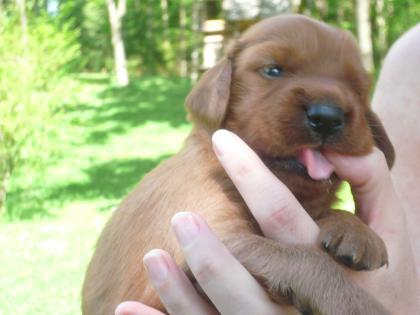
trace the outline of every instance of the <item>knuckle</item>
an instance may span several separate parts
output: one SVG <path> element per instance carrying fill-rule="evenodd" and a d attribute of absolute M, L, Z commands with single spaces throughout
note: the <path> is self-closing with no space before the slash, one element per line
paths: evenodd
<path fill-rule="evenodd" d="M 232 169 L 232 175 L 237 181 L 246 180 L 253 170 L 253 168 L 247 163 L 242 161 L 234 165 Z"/>
<path fill-rule="evenodd" d="M 218 260 L 210 257 L 204 257 L 198 261 L 193 271 L 193 273 L 196 279 L 200 285 L 204 286 L 211 282 L 214 278 L 217 278 L 220 274 L 222 269 Z"/>
<path fill-rule="evenodd" d="M 185 293 L 183 290 L 182 286 L 173 279 L 171 279 L 159 285 L 156 289 L 169 314 L 187 314 L 190 305 L 190 301 L 186 297 Z"/>
<path fill-rule="evenodd" d="M 276 204 L 275 206 L 263 220 L 263 227 L 271 230 L 274 229 L 280 229 L 278 228 L 284 229 L 293 228 L 296 224 L 297 219 L 295 211 L 292 211 L 287 203 L 283 201 Z"/>
<path fill-rule="evenodd" d="M 170 314 L 187 314 L 187 310 L 189 309 L 189 305 L 187 300 L 183 299 L 179 299 L 179 297 L 177 296 L 170 300 L 165 303 L 165 307 L 169 313 Z"/>

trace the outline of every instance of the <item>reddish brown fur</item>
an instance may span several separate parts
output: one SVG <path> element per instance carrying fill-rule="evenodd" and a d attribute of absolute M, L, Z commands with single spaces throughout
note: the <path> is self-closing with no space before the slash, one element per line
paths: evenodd
<path fill-rule="evenodd" d="M 302 16 L 289 15 L 269 19 L 259 23 L 246 32 L 219 64 L 206 73 L 190 94 L 186 102 L 190 117 L 195 126 L 184 147 L 179 153 L 152 171 L 122 203 L 105 228 L 98 242 L 96 251 L 89 266 L 83 289 L 83 315 L 112 314 L 117 304 L 125 300 L 139 300 L 156 307 L 161 307 L 159 300 L 151 288 L 141 261 L 147 251 L 154 248 L 162 248 L 168 251 L 182 264 L 184 259 L 170 229 L 170 218 L 180 210 L 193 211 L 202 215 L 238 258 L 266 287 L 273 298 L 280 300 L 284 292 L 294 292 L 289 298 L 301 309 L 321 314 L 385 314 L 384 309 L 342 277 L 340 269 L 318 248 L 290 247 L 259 237 L 260 231 L 243 201 L 219 164 L 212 150 L 210 138 L 213 131 L 222 127 L 234 131 L 253 148 L 280 179 L 285 182 L 314 219 L 318 220 L 322 231 L 320 242 L 329 242 L 335 246 L 330 252 L 356 269 L 371 269 L 380 267 L 386 260 L 386 250 L 381 240 L 355 217 L 330 210 L 340 180 L 334 176 L 328 181 L 315 181 L 285 169 L 275 159 L 294 157 L 301 147 L 316 147 L 320 145 L 303 124 L 304 107 L 312 101 L 329 101 L 342 108 L 346 114 L 346 129 L 323 144 L 324 148 L 347 154 L 360 155 L 369 152 L 375 143 L 384 151 L 391 166 L 394 158 L 392 147 L 378 120 L 370 110 L 368 102 L 369 79 L 361 64 L 357 47 L 349 34 Z M 280 64 L 286 72 L 280 80 L 271 80 L 261 76 L 259 69 L 268 64 Z M 349 236 L 358 247 L 351 246 L 339 237 L 337 229 Z M 343 290 L 331 290 L 331 279 L 338 279 L 334 284 Z M 356 257 L 352 262 L 345 261 L 350 254 Z M 266 260 L 284 263 L 269 264 Z M 302 259 L 293 261 L 298 253 Z"/>

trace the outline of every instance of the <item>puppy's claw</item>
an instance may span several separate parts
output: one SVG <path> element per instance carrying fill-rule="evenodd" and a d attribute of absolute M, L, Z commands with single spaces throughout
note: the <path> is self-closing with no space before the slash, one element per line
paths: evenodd
<path fill-rule="evenodd" d="M 337 251 L 337 247 L 338 247 L 343 237 L 343 235 L 328 235 L 325 239 L 321 240 L 323 241 L 321 242 L 325 250 L 330 253 L 333 253 Z"/>
<path fill-rule="evenodd" d="M 324 249 L 325 249 L 328 253 L 330 244 L 329 240 L 322 240 L 322 245 Z"/>
<path fill-rule="evenodd" d="M 319 239 L 322 247 L 340 262 L 349 267 L 355 270 L 373 270 L 381 267 L 388 263 L 386 248 L 382 239 L 367 226 L 363 223 L 355 216 L 346 213 L 344 214 L 334 210 L 335 213 L 318 221 L 321 228 L 320 238 Z"/>
<path fill-rule="evenodd" d="M 355 256 L 346 255 L 344 256 L 338 257 L 342 263 L 346 265 L 347 266 L 351 267 L 356 265 L 355 262 Z"/>

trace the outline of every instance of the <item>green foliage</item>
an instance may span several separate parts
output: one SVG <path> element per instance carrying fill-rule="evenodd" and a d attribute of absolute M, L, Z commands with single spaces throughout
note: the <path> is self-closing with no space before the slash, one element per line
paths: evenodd
<path fill-rule="evenodd" d="M 8 178 L 18 168 L 23 169 L 27 168 L 36 169 L 43 165 L 44 163 L 54 151 L 53 141 L 54 135 L 58 130 L 61 92 L 67 87 L 58 84 L 62 75 L 68 71 L 69 63 L 78 56 L 78 46 L 74 40 L 74 36 L 66 29 L 58 31 L 54 25 L 44 18 L 35 19 L 30 23 L 27 34 L 23 34 L 16 19 L 9 17 L 2 20 L 0 26 L 0 87 L 0 208 L 4 203 Z"/>
<path fill-rule="evenodd" d="M 419 22 L 420 10 L 420 1 L 416 0 L 376 0 L 370 2 L 371 23 L 372 31 L 372 39 L 374 54 L 374 60 L 377 70 L 381 65 L 382 61 L 391 45 L 407 30 Z M 303 13 L 322 20 L 328 23 L 350 31 L 357 37 L 356 1 L 349 1 L 329 0 L 319 1 L 303 0 L 298 13 Z M 382 20 L 382 26 L 378 21 Z"/>
<path fill-rule="evenodd" d="M 163 12 L 159 1 L 149 1 L 128 0 L 127 3 L 128 10 L 123 22 L 123 28 L 124 32 L 128 58 L 132 60 L 137 67 L 137 71 L 152 73 L 177 73 L 179 60 L 182 56 L 185 52 L 187 61 L 190 59 L 190 54 L 193 42 L 197 35 L 192 32 L 192 12 L 193 0 L 188 0 L 168 1 L 168 29 L 164 28 L 162 17 Z M 180 9 L 185 10 L 185 24 L 184 37 L 182 40 L 182 32 L 180 18 Z M 181 46 L 183 43 L 186 47 L 187 51 L 183 52 Z"/>
<path fill-rule="evenodd" d="M 191 15 L 193 0 L 186 0 L 168 1 L 168 30 L 164 26 L 162 20 L 162 9 L 159 1 L 149 0 L 127 0 L 127 12 L 123 20 L 123 33 L 129 65 L 132 72 L 151 73 L 176 73 L 178 64 L 181 54 L 185 54 L 188 61 L 189 57 L 188 49 L 190 51 L 195 35 L 191 26 L 192 22 Z M 78 33 L 78 41 L 81 47 L 83 63 L 86 70 L 92 71 L 113 70 L 113 60 L 110 30 L 105 0 L 76 0 L 74 1 L 60 1 L 57 19 L 60 23 L 69 23 Z M 180 17 L 181 8 L 185 9 L 185 30 L 184 37 L 181 36 Z M 187 50 L 183 52 L 181 48 L 181 39 Z"/>
<path fill-rule="evenodd" d="M 112 70 L 112 47 L 110 39 L 111 37 L 109 27 L 108 16 L 105 0 L 75 0 L 73 1 L 60 1 L 59 12 L 58 11 L 57 22 L 61 25 L 69 25 L 71 29 L 76 31 L 77 40 L 81 48 L 81 57 L 84 70 L 96 71 L 100 71 L 104 69 Z"/>
<path fill-rule="evenodd" d="M 127 0 L 127 12 L 123 19 L 122 31 L 124 39 L 130 72 L 135 73 L 159 73 L 172 74 L 179 73 L 180 59 L 191 62 L 191 53 L 196 41 L 200 41 L 200 36 L 193 29 L 193 5 L 198 6 L 200 10 L 200 24 L 206 17 L 224 18 L 221 4 L 222 0 L 203 1 L 181 0 L 168 0 L 168 26 L 164 21 L 161 1 L 149 0 Z M 57 26 L 70 25 L 75 35 L 82 52 L 82 61 L 83 70 L 94 71 L 113 71 L 113 58 L 108 14 L 105 0 L 76 0 L 72 1 L 58 0 L 26 0 L 26 6 L 33 17 L 48 16 L 55 19 Z M 417 23 L 420 15 L 420 2 L 416 0 L 376 0 L 371 2 L 371 16 L 375 63 L 378 68 L 386 52 L 392 43 L 405 31 Z M 292 8 L 296 12 L 303 13 L 348 30 L 356 34 L 357 30 L 356 9 L 356 1 L 322 0 L 317 1 L 309 0 L 301 0 L 298 7 Z M 53 14 L 48 11 L 48 3 L 58 3 L 58 10 Z M 13 11 L 13 1 L 3 0 L 4 7 L 9 11 Z M 180 17 L 185 12 L 185 22 L 183 28 Z M 378 19 L 384 19 L 384 25 L 378 24 Z"/>
<path fill-rule="evenodd" d="M 396 40 L 406 31 L 410 28 L 419 23 L 420 9 L 420 1 L 416 0 L 389 0 L 385 2 L 385 16 L 387 23 L 387 35 L 388 47 Z"/>

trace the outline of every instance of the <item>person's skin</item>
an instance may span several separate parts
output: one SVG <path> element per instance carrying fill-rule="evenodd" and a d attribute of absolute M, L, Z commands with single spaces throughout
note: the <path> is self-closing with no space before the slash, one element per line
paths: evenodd
<path fill-rule="evenodd" d="M 379 115 L 396 150 L 396 162 L 391 173 L 394 184 L 402 206 L 406 212 L 408 230 L 416 260 L 418 274 L 420 274 L 420 159 L 420 81 L 419 77 L 420 63 L 420 23 L 418 25 L 402 36 L 393 46 L 385 59 L 372 102 L 372 107 Z"/>
<path fill-rule="evenodd" d="M 217 309 L 210 307 L 195 291 L 190 282 L 168 254 L 161 250 L 153 250 L 143 258 L 151 281 L 169 313 L 174 315 L 245 314 L 298 314 L 292 307 L 280 307 L 268 299 L 263 289 L 229 252 L 209 228 L 203 219 L 194 214 L 182 212 L 174 216 L 172 222 L 174 230 L 189 266 L 204 290 Z M 386 244 L 389 257 L 389 266 L 372 272 L 357 272 L 346 269 L 349 281 L 354 281 L 375 297 L 394 314 L 414 314 L 419 310 L 416 300 L 416 294 L 420 291 L 415 276 L 414 259 L 407 233 L 404 213 L 394 189 L 384 156 L 380 150 L 376 149 L 370 154 L 363 157 L 349 157 L 328 153 L 328 158 L 334 166 L 337 174 L 350 182 L 358 207 L 365 222 L 382 237 Z M 213 143 L 217 157 L 243 197 L 266 237 L 290 244 L 303 243 L 316 245 L 319 229 L 288 189 L 265 166 L 254 152 L 237 136 L 222 129 L 214 134 Z M 137 302 L 124 302 L 117 307 L 116 315 L 162 315 L 162 313 Z M 218 259 L 209 259 L 208 252 Z M 275 222 L 266 218 L 278 218 Z"/>

